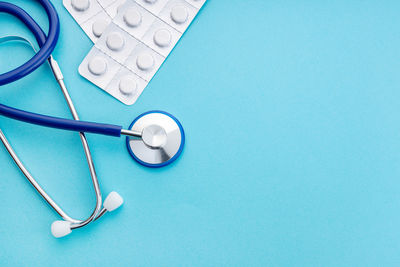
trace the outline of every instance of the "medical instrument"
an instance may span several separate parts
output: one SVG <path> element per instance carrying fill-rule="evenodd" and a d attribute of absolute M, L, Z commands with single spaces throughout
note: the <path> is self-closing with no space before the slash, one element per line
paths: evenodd
<path fill-rule="evenodd" d="M 82 76 L 126 105 L 133 105 L 161 66 L 200 10 L 195 4 L 201 7 L 205 0 L 198 1 L 184 0 L 161 0 L 157 1 L 141 0 L 124 0 L 122 4 L 117 0 L 108 1 L 98 0 L 63 0 L 63 5 L 94 43 L 93 47 L 79 67 L 79 72 Z M 118 3 L 117 12 L 112 18 L 110 10 L 115 8 Z"/>
<path fill-rule="evenodd" d="M 62 91 L 73 117 L 72 120 L 33 113 L 0 104 L 0 115 L 25 122 L 48 127 L 79 132 L 89 167 L 96 196 L 96 207 L 90 216 L 85 220 L 77 220 L 69 217 L 43 189 L 36 181 L 22 163 L 0 129 L 0 139 L 15 162 L 29 181 L 54 210 L 65 220 L 52 223 L 52 232 L 55 237 L 61 237 L 70 233 L 72 229 L 80 228 L 96 220 L 105 214 L 107 210 L 111 211 L 121 205 L 123 200 L 116 192 L 112 192 L 103 203 L 98 180 L 85 133 L 93 133 L 119 137 L 125 134 L 128 149 L 133 158 L 142 165 L 149 167 L 161 167 L 169 164 L 181 155 L 185 140 L 183 128 L 177 119 L 168 113 L 160 111 L 152 111 L 143 114 L 133 121 L 129 129 L 125 129 L 117 125 L 80 121 L 76 110 L 64 82 L 64 78 L 56 60 L 51 55 L 57 44 L 60 26 L 57 12 L 49 0 L 37 0 L 45 9 L 49 22 L 49 30 L 47 36 L 36 22 L 21 8 L 13 4 L 0 1 L 0 13 L 4 12 L 14 16 L 24 23 L 33 34 L 40 47 L 39 51 L 27 62 L 15 69 L 0 75 L 0 86 L 11 83 L 28 75 L 48 61 L 54 76 Z M 18 37 L 6 37 L 2 41 L 23 41 L 33 47 L 26 39 Z"/>

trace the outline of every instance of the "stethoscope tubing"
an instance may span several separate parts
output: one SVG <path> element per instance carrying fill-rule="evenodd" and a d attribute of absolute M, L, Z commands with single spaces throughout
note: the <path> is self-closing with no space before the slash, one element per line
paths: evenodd
<path fill-rule="evenodd" d="M 47 37 L 41 28 L 28 13 L 19 7 L 10 3 L 0 1 L 0 12 L 4 12 L 13 15 L 23 22 L 34 35 L 39 45 L 40 49 L 31 59 L 19 67 L 6 73 L 0 75 L 0 86 L 8 84 L 20 79 L 30 74 L 48 60 L 56 46 L 58 40 L 60 29 L 60 25 L 57 12 L 49 0 L 38 0 L 45 10 L 48 16 L 49 24 L 49 32 Z M 72 131 L 93 133 L 111 136 L 120 137 L 121 135 L 122 126 L 92 122 L 78 121 L 34 113 L 18 109 L 0 104 L 0 115 L 25 122 L 42 126 Z"/>
<path fill-rule="evenodd" d="M 122 126 L 113 125 L 109 124 L 101 124 L 92 122 L 78 121 L 55 117 L 38 114 L 25 111 L 10 107 L 0 104 L 0 115 L 1 115 L 17 120 L 33 124 L 47 127 L 73 131 L 79 132 L 83 132 L 99 134 L 111 136 L 120 137 L 121 135 Z"/>
<path fill-rule="evenodd" d="M 24 23 L 34 35 L 39 45 L 40 49 L 31 59 L 17 68 L 6 73 L 0 75 L 0 86 L 14 82 L 30 74 L 43 64 L 51 55 L 57 44 L 60 29 L 60 25 L 58 15 L 53 5 L 47 0 L 38 0 L 45 10 L 47 14 L 49 22 L 49 31 L 47 37 L 41 28 L 29 14 L 19 7 L 13 4 L 5 2 L 0 2 L 0 11 L 14 16 Z"/>

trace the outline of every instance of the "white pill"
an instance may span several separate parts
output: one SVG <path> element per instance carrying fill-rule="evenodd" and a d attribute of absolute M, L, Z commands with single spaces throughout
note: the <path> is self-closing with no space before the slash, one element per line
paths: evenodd
<path fill-rule="evenodd" d="M 165 47 L 169 45 L 171 41 L 171 33 L 166 29 L 161 29 L 156 32 L 155 31 L 154 38 L 153 37 L 155 44 L 161 47 Z"/>
<path fill-rule="evenodd" d="M 122 35 L 118 32 L 111 32 L 107 37 L 106 43 L 109 49 L 116 51 L 118 51 L 122 49 L 124 45 L 124 39 Z"/>
<path fill-rule="evenodd" d="M 145 2 L 152 4 L 158 1 L 156 0 L 145 0 Z"/>
<path fill-rule="evenodd" d="M 104 74 L 107 70 L 107 63 L 105 59 L 101 57 L 97 56 L 96 56 L 89 62 L 88 67 L 89 70 L 92 74 L 100 76 L 100 75 Z"/>
<path fill-rule="evenodd" d="M 188 18 L 188 11 L 186 7 L 182 5 L 178 5 L 174 7 L 173 7 L 171 11 L 171 19 L 178 24 L 182 24 L 186 22 Z"/>
<path fill-rule="evenodd" d="M 126 24 L 130 27 L 136 27 L 140 25 L 142 20 L 142 17 L 140 13 L 134 8 L 129 8 L 125 13 L 123 18 Z"/>
<path fill-rule="evenodd" d="M 136 90 L 137 89 L 137 85 L 136 81 L 133 77 L 129 76 L 124 76 L 126 77 L 121 78 L 119 85 L 119 89 L 121 93 L 125 95 L 129 95 L 133 94 Z"/>
<path fill-rule="evenodd" d="M 147 53 L 143 53 L 139 55 L 138 56 L 136 62 L 137 65 L 139 69 L 144 70 L 148 70 L 152 68 L 154 64 L 154 59 L 152 55 Z"/>
<path fill-rule="evenodd" d="M 92 26 L 92 30 L 93 34 L 97 37 L 100 37 L 108 25 L 109 23 L 104 19 L 98 19 L 98 20 L 94 22 Z"/>
<path fill-rule="evenodd" d="M 89 0 L 72 0 L 71 3 L 72 7 L 76 10 L 82 12 L 86 10 L 90 7 L 90 3 Z"/>

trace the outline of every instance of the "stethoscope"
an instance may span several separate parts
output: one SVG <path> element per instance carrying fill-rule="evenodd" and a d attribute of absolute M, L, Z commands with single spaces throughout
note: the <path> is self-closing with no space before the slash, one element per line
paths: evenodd
<path fill-rule="evenodd" d="M 179 121 L 172 115 L 162 111 L 149 111 L 138 116 L 132 123 L 128 129 L 124 129 L 120 126 L 108 124 L 80 121 L 72 100 L 64 82 L 64 78 L 57 62 L 51 55 L 57 44 L 60 29 L 58 14 L 49 0 L 37 0 L 45 9 L 49 22 L 49 30 L 47 36 L 30 15 L 18 6 L 5 2 L 0 2 L 0 11 L 13 15 L 25 24 L 34 35 L 40 47 L 39 51 L 28 61 L 19 67 L 6 73 L 0 75 L 0 86 L 8 84 L 27 76 L 43 64 L 48 61 L 54 76 L 62 91 L 74 120 L 42 115 L 18 109 L 0 104 L 0 115 L 28 123 L 54 128 L 79 132 L 80 137 L 88 164 L 96 197 L 96 206 L 91 215 L 85 220 L 72 219 L 46 192 L 37 182 L 18 157 L 4 133 L 0 130 L 0 139 L 15 162 L 24 175 L 37 191 L 45 200 L 63 219 L 52 223 L 51 231 L 55 237 L 61 237 L 70 234 L 72 229 L 80 228 L 98 219 L 108 211 L 112 211 L 122 205 L 123 201 L 122 197 L 116 192 L 111 192 L 103 203 L 95 168 L 85 133 L 92 133 L 118 137 L 122 135 L 126 136 L 126 145 L 131 156 L 142 165 L 155 168 L 168 165 L 178 158 L 182 151 L 185 141 L 184 131 Z M 29 44 L 33 49 L 34 47 L 27 39 L 16 36 L 9 36 L 0 39 L 0 43 L 10 41 L 19 41 Z"/>

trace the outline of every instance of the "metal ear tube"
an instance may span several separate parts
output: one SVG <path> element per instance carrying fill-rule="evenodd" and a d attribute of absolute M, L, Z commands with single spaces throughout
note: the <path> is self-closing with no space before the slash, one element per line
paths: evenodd
<path fill-rule="evenodd" d="M 64 220 L 62 221 L 56 221 L 52 224 L 51 229 L 53 236 L 60 237 L 67 235 L 74 229 L 82 227 L 99 218 L 104 215 L 107 210 L 111 211 L 122 205 L 123 201 L 121 197 L 115 192 L 110 193 L 107 199 L 107 203 L 119 203 L 119 205 L 114 204 L 113 209 L 101 209 L 102 199 L 98 180 L 88 142 L 84 133 L 79 133 L 89 168 L 96 197 L 96 205 L 91 215 L 86 220 L 79 220 L 71 218 L 46 192 L 33 177 L 24 165 L 15 152 L 4 134 L 0 128 L 0 138 L 13 160 L 27 179 L 42 197 Z M 56 61 L 53 57 L 50 57 L 49 62 L 53 73 L 62 91 L 71 113 L 75 120 L 79 120 L 79 117 L 73 103 L 68 91 L 63 81 L 63 75 Z M 0 43 L 4 42 L 17 41 L 27 44 L 36 52 L 35 48 L 27 39 L 17 36 L 7 36 L 0 39 Z"/>

